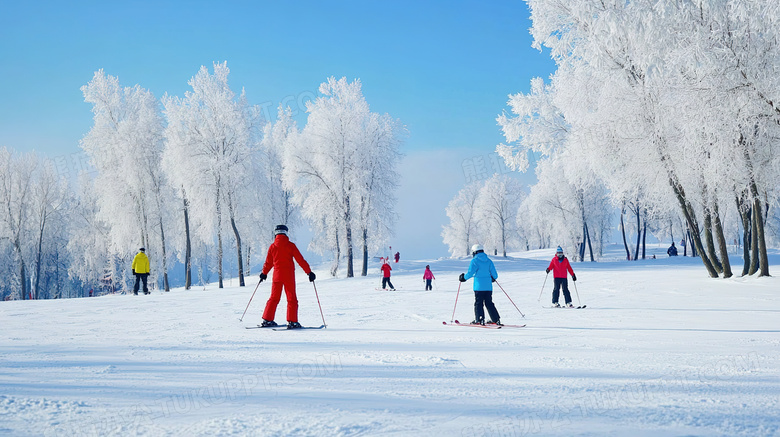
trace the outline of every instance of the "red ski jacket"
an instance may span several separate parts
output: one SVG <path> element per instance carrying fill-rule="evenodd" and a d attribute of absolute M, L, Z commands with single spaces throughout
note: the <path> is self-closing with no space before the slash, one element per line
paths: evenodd
<path fill-rule="evenodd" d="M 567 258 L 565 257 L 560 261 L 556 255 L 551 261 L 548 267 L 548 269 L 552 270 L 554 274 L 554 278 L 567 278 L 567 270 L 572 276 L 574 273 Z"/>
<path fill-rule="evenodd" d="M 392 269 L 390 265 L 388 264 L 383 264 L 381 267 L 381 269 L 383 273 L 383 277 L 388 278 L 391 276 L 390 272 Z"/>
<path fill-rule="evenodd" d="M 262 273 L 267 275 L 273 267 L 274 271 L 272 282 L 286 282 L 289 280 L 294 280 L 295 274 L 294 259 L 298 263 L 307 275 L 311 272 L 310 266 L 304 259 L 294 243 L 290 242 L 288 236 L 279 233 L 269 248 L 266 260 L 263 268 Z"/>

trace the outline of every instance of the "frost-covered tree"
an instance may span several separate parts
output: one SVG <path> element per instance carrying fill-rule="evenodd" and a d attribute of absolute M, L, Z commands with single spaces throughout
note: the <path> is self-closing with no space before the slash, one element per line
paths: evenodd
<path fill-rule="evenodd" d="M 476 205 L 476 211 L 483 243 L 487 247 L 500 250 L 505 258 L 507 254 L 507 249 L 517 248 L 521 242 L 516 226 L 516 215 L 522 201 L 526 196 L 522 184 L 516 179 L 508 175 L 500 175 L 496 174 L 485 182 L 479 192 Z"/>
<path fill-rule="evenodd" d="M 450 253 L 453 257 L 462 256 L 467 256 L 471 254 L 471 246 L 480 240 L 478 222 L 477 202 L 483 183 L 480 181 L 476 181 L 467 185 L 457 193 L 453 199 L 449 202 L 446 209 L 446 213 L 451 222 L 443 226 L 442 236 L 444 242 L 449 248 Z"/>
<path fill-rule="evenodd" d="M 310 249 L 318 252 L 331 251 L 334 255 L 334 274 L 337 270 L 342 252 L 346 257 L 347 277 L 354 277 L 354 248 L 358 238 L 362 241 L 365 262 L 369 248 L 375 247 L 370 241 L 381 240 L 392 227 L 395 217 L 392 213 L 394 204 L 395 164 L 399 155 L 397 150 L 403 130 L 399 123 L 388 116 L 372 114 L 363 95 L 359 79 L 349 83 L 344 77 L 338 80 L 332 77 L 320 85 L 321 96 L 307 104 L 308 120 L 300 133 L 292 132 L 284 157 L 284 185 L 293 195 L 294 202 L 301 207 L 303 217 L 307 219 L 315 233 Z"/>
<path fill-rule="evenodd" d="M 63 265 L 57 258 L 64 253 L 69 225 L 69 185 L 57 176 L 52 161 L 32 153 L 19 154 L 5 148 L 0 148 L 0 256 L 10 268 L 8 279 L 0 284 L 0 294 L 11 298 L 30 299 L 44 299 L 58 296 L 57 290 L 68 280 Z"/>
<path fill-rule="evenodd" d="M 395 194 L 398 184 L 399 175 L 396 169 L 400 154 L 399 150 L 400 142 L 406 131 L 405 127 L 397 120 L 386 114 L 370 113 L 365 120 L 361 135 L 361 149 L 362 161 L 356 175 L 356 192 L 354 206 L 356 210 L 356 227 L 359 231 L 362 250 L 362 263 L 361 276 L 367 275 L 370 250 L 378 250 L 392 234 L 394 224 L 397 218 L 395 211 L 396 199 Z"/>
<path fill-rule="evenodd" d="M 637 0 L 626 2 L 604 2 L 596 0 L 528 0 L 533 22 L 531 30 L 536 48 L 548 47 L 558 69 L 545 87 L 536 80 L 529 94 L 510 97 L 513 114 L 499 119 L 511 146 L 500 146 L 507 158 L 519 156 L 505 147 L 552 144 L 582 158 L 581 162 L 604 182 L 614 203 L 632 201 L 637 215 L 651 219 L 668 204 L 675 204 L 683 217 L 695 248 L 710 276 L 730 275 L 724 218 L 736 216 L 730 210 L 736 197 L 744 228 L 751 227 L 751 269 L 768 275 L 763 228 L 766 206 L 778 202 L 773 189 L 778 179 L 776 137 L 778 133 L 778 75 L 767 74 L 780 60 L 777 21 L 779 11 L 770 1 L 689 2 Z M 565 141 L 560 141 L 560 133 L 565 132 Z"/>
<path fill-rule="evenodd" d="M 172 192 L 164 176 L 160 163 L 162 148 L 162 119 L 158 102 L 150 92 L 137 85 L 133 87 L 121 87 L 117 78 L 106 74 L 100 69 L 88 84 L 81 88 L 86 102 L 93 104 L 94 125 L 80 143 L 97 172 L 92 186 L 97 194 L 99 218 L 110 226 L 110 237 L 111 251 L 124 258 L 141 247 L 146 247 L 152 261 L 157 263 L 162 274 L 164 290 L 169 291 L 168 272 L 168 243 L 165 236 L 170 217 L 169 203 L 172 199 Z M 159 274 L 154 267 L 151 274 Z"/>
<path fill-rule="evenodd" d="M 260 223 L 264 223 L 263 229 L 267 231 L 266 235 L 271 235 L 274 226 L 278 224 L 284 224 L 291 228 L 296 223 L 298 211 L 292 200 L 292 193 L 284 187 L 282 178 L 285 150 L 290 144 L 291 133 L 297 133 L 297 127 L 295 121 L 292 117 L 292 111 L 289 107 L 285 108 L 280 105 L 278 109 L 277 118 L 274 123 L 268 123 L 263 127 L 262 150 L 266 156 L 262 163 L 264 167 L 258 169 L 253 173 L 262 179 L 257 183 L 267 189 L 258 189 L 254 191 L 265 198 L 262 209 L 265 213 L 263 217 L 258 217 Z"/>
<path fill-rule="evenodd" d="M 50 265 L 56 262 L 56 256 L 63 248 L 63 240 L 67 234 L 67 229 L 65 225 L 68 215 L 68 203 L 70 195 L 69 187 L 66 181 L 57 176 L 53 163 L 49 160 L 42 159 L 37 167 L 32 186 L 31 223 L 34 227 L 34 270 L 33 295 L 35 299 L 52 297 L 48 287 L 40 288 L 50 282 L 49 278 L 50 274 L 49 269 Z"/>
<path fill-rule="evenodd" d="M 183 98 L 164 96 L 163 103 L 168 122 L 165 132 L 165 149 L 163 155 L 163 165 L 174 186 L 179 187 L 188 214 L 185 218 L 198 222 L 199 238 L 208 243 L 216 236 L 217 252 L 216 256 L 219 287 L 223 288 L 223 222 L 229 222 L 236 245 L 238 275 L 240 287 L 244 285 L 242 242 L 239 227 L 250 215 L 245 205 L 251 185 L 246 183 L 253 146 L 257 139 L 254 131 L 260 128 L 259 108 L 248 104 L 244 91 L 238 98 L 228 85 L 229 70 L 226 62 L 213 64 L 213 75 L 204 65 L 188 83 L 192 88 Z"/>
<path fill-rule="evenodd" d="M 31 297 L 29 286 L 29 266 L 31 262 L 32 252 L 30 242 L 34 241 L 35 231 L 30 227 L 34 198 L 34 177 L 38 164 L 37 157 L 33 154 L 27 154 L 19 155 L 5 148 L 0 148 L 0 239 L 8 242 L 12 251 L 10 264 L 15 266 L 15 282 L 10 284 L 11 296 L 23 299 L 27 299 Z"/>

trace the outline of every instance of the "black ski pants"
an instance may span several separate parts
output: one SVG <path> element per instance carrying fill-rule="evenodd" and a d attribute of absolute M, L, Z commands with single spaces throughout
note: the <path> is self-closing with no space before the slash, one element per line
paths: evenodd
<path fill-rule="evenodd" d="M 568 282 L 567 278 L 554 278 L 554 288 L 553 292 L 552 303 L 554 304 L 558 303 L 559 299 L 560 288 L 562 287 L 566 305 L 567 304 L 572 302 L 572 301 L 568 287 Z"/>
<path fill-rule="evenodd" d="M 387 285 L 389 285 L 390 289 L 394 289 L 394 287 L 392 283 L 391 282 L 389 277 L 383 277 L 382 282 L 382 288 L 385 289 L 387 288 Z"/>
<path fill-rule="evenodd" d="M 148 273 L 143 273 L 145 274 L 136 274 L 136 279 L 134 287 L 134 294 L 137 294 L 139 290 L 139 281 L 143 283 L 143 291 L 146 295 L 147 294 L 149 293 L 147 285 Z"/>
<path fill-rule="evenodd" d="M 495 322 L 499 321 L 500 316 L 492 300 L 492 291 L 475 291 L 475 303 L 474 307 L 475 311 L 475 321 L 479 322 L 484 320 L 484 308 L 487 308 L 490 317 L 490 321 Z"/>
<path fill-rule="evenodd" d="M 427 279 L 426 282 L 425 290 L 427 291 L 432 290 L 432 281 L 431 279 Z"/>

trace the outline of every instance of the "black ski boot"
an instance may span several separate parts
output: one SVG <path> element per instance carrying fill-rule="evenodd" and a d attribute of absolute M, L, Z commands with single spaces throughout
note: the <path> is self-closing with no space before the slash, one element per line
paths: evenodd
<path fill-rule="evenodd" d="M 300 323 L 296 322 L 288 322 L 287 329 L 297 329 L 302 328 L 302 325 Z"/>
<path fill-rule="evenodd" d="M 484 319 L 475 319 L 475 320 L 471 322 L 471 324 L 478 325 L 485 325 Z"/>
<path fill-rule="evenodd" d="M 276 322 L 263 319 L 262 323 L 261 324 L 262 327 L 274 327 L 279 325 Z"/>

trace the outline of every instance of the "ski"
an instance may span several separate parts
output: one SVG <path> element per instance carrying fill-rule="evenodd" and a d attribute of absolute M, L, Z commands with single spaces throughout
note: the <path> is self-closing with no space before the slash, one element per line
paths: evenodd
<path fill-rule="evenodd" d="M 583 305 L 581 306 L 573 307 L 569 308 L 565 306 L 558 307 L 550 306 L 542 306 L 543 308 L 552 309 L 583 309 L 587 307 L 587 305 Z"/>
<path fill-rule="evenodd" d="M 453 322 L 448 322 L 444 321 L 443 324 L 449 326 L 459 326 L 472 327 L 488 329 L 501 329 L 503 326 L 492 324 L 486 324 L 486 325 L 466 323 L 461 323 L 457 320 Z"/>
<path fill-rule="evenodd" d="M 526 324 L 520 325 L 503 324 L 498 326 L 501 326 L 499 327 L 512 328 L 522 328 L 527 326 Z M 489 327 L 492 324 L 488 324 Z"/>
<path fill-rule="evenodd" d="M 258 329 L 277 328 L 281 326 L 279 325 L 267 326 L 257 325 L 255 326 L 247 326 L 246 329 Z M 286 325 L 281 325 L 282 327 Z"/>
<path fill-rule="evenodd" d="M 299 328 L 289 329 L 283 326 L 275 327 L 272 329 L 275 331 L 291 331 L 307 329 L 323 329 L 327 326 L 325 325 L 322 325 L 318 326 L 303 326 Z"/>

